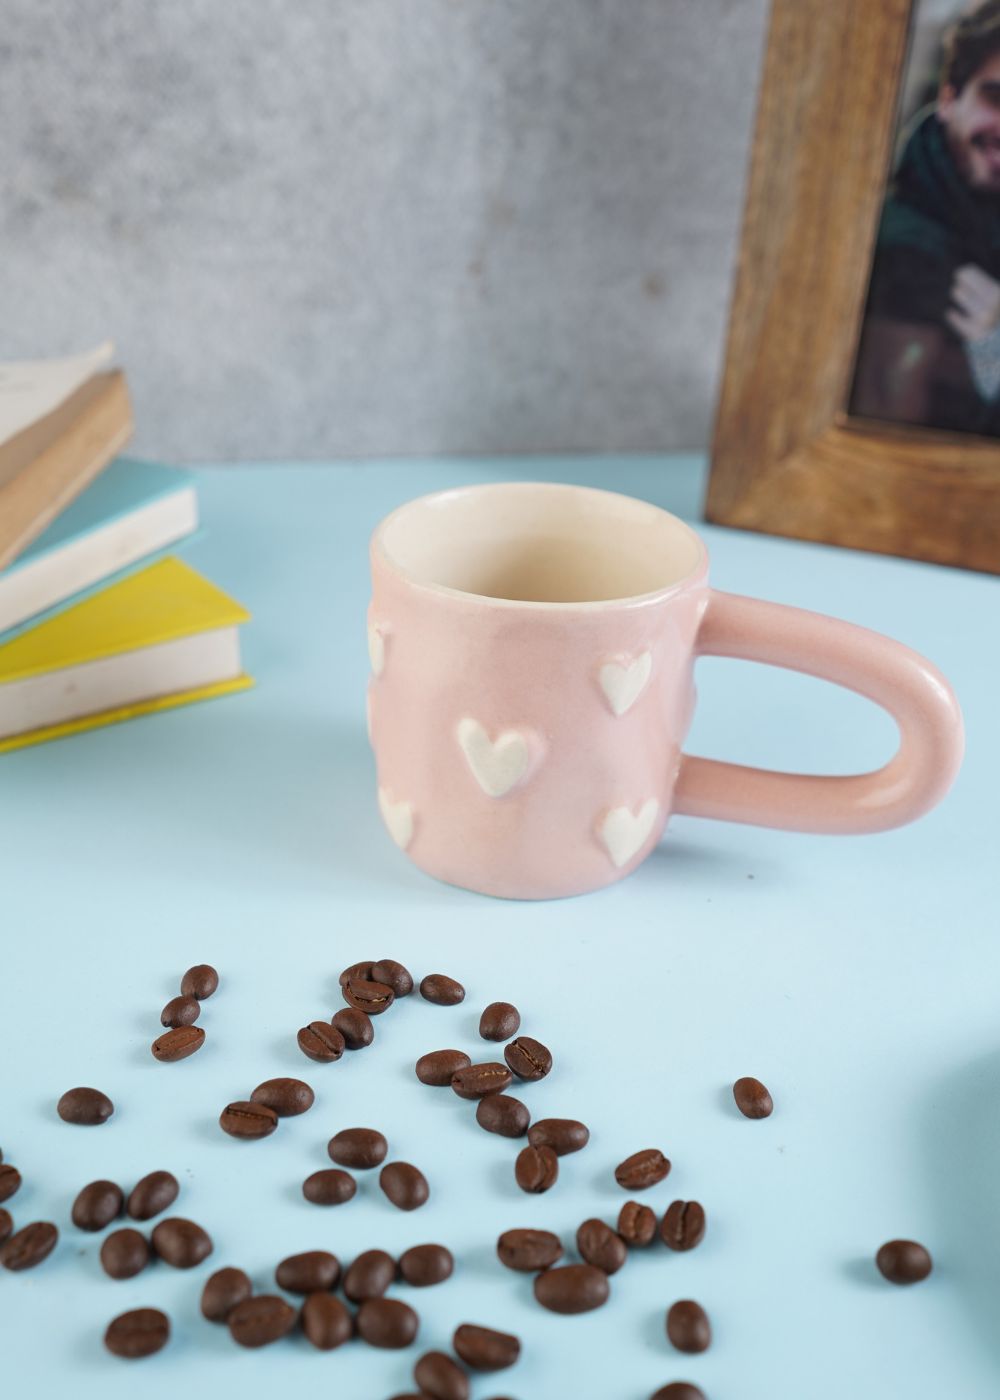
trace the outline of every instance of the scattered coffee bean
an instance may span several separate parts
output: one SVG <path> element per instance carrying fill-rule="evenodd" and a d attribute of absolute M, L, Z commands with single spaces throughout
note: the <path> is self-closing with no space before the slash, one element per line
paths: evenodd
<path fill-rule="evenodd" d="M 403 964 L 390 959 L 382 959 L 372 965 L 370 976 L 371 981 L 390 987 L 396 998 L 404 997 L 412 993 L 414 985 L 412 976 Z"/>
<path fill-rule="evenodd" d="M 212 1253 L 213 1245 L 208 1233 L 194 1222 L 183 1218 L 172 1217 L 157 1223 L 152 1232 L 151 1241 L 155 1253 L 168 1264 L 174 1267 L 184 1269 L 195 1267 Z"/>
<path fill-rule="evenodd" d="M 415 1069 L 417 1078 L 426 1086 L 443 1087 L 451 1085 L 454 1074 L 471 1066 L 470 1056 L 461 1051 L 452 1048 L 426 1053 L 417 1060 Z"/>
<path fill-rule="evenodd" d="M 305 1055 L 317 1062 L 327 1063 L 339 1060 L 343 1055 L 346 1045 L 343 1035 L 331 1023 L 315 1020 L 299 1030 L 297 1034 L 297 1043 Z"/>
<path fill-rule="evenodd" d="M 918 1282 L 926 1278 L 932 1271 L 932 1259 L 926 1248 L 917 1242 L 906 1240 L 893 1240 L 882 1245 L 876 1254 L 876 1265 L 886 1281 L 902 1285 Z"/>
<path fill-rule="evenodd" d="M 344 1007 L 333 1015 L 331 1024 L 343 1037 L 347 1050 L 356 1050 L 370 1046 L 374 1039 L 374 1029 L 371 1019 L 365 1012 L 353 1007 Z"/>
<path fill-rule="evenodd" d="M 392 988 L 385 984 L 374 981 L 351 978 L 342 989 L 343 996 L 348 1005 L 370 1016 L 382 1014 L 391 1007 L 395 998 Z"/>
<path fill-rule="evenodd" d="M 152 1043 L 151 1050 L 154 1058 L 162 1062 L 175 1062 L 188 1057 L 200 1049 L 205 1040 L 205 1031 L 199 1026 L 184 1026 L 169 1030 Z"/>
<path fill-rule="evenodd" d="M 615 1168 L 615 1179 L 622 1188 L 630 1191 L 648 1189 L 663 1180 L 670 1173 L 671 1163 L 659 1149 L 645 1149 L 631 1155 Z"/>
<path fill-rule="evenodd" d="M 420 995 L 426 1000 L 436 1005 L 449 1006 L 460 1004 L 465 999 L 465 989 L 459 982 L 443 974 L 432 974 L 425 977 L 420 984 Z"/>
<path fill-rule="evenodd" d="M 283 1299 L 275 1295 L 261 1295 L 245 1299 L 234 1306 L 226 1319 L 232 1339 L 243 1347 L 256 1348 L 273 1343 L 291 1331 L 297 1320 L 296 1310 Z"/>
<path fill-rule="evenodd" d="M 351 979 L 366 981 L 372 980 L 372 971 L 374 964 L 371 960 L 354 964 L 342 971 L 339 977 L 339 984 L 343 989 Z"/>
<path fill-rule="evenodd" d="M 159 1170 L 148 1174 L 137 1183 L 130 1194 L 126 1206 L 126 1211 L 131 1218 L 144 1221 L 154 1217 L 173 1204 L 179 1193 L 179 1185 L 176 1178 L 170 1172 Z"/>
<path fill-rule="evenodd" d="M 690 1300 L 682 1300 L 673 1304 L 667 1312 L 666 1321 L 666 1333 L 669 1340 L 677 1350 L 690 1354 L 697 1354 L 707 1350 L 711 1341 L 711 1329 L 709 1320 L 703 1308 L 697 1303 Z"/>
<path fill-rule="evenodd" d="M 698 1387 L 686 1382 L 674 1382 L 660 1389 L 652 1396 L 650 1400 L 705 1400 L 704 1392 Z"/>
<path fill-rule="evenodd" d="M 476 1115 L 477 1123 L 486 1130 L 510 1138 L 520 1138 L 526 1134 L 530 1120 L 530 1113 L 526 1106 L 517 1099 L 507 1094 L 497 1092 L 479 1100 Z"/>
<path fill-rule="evenodd" d="M 227 1105 L 220 1115 L 219 1123 L 224 1132 L 234 1137 L 249 1140 L 265 1137 L 274 1132 L 278 1124 L 278 1116 L 274 1109 L 261 1102 L 245 1101 L 237 1101 Z"/>
<path fill-rule="evenodd" d="M 206 1282 L 201 1295 L 201 1313 L 207 1320 L 220 1323 L 226 1322 L 234 1307 L 252 1297 L 252 1282 L 243 1270 L 233 1267 L 226 1267 L 212 1274 Z"/>
<path fill-rule="evenodd" d="M 507 1268 L 521 1272 L 537 1272 L 550 1267 L 562 1257 L 563 1249 L 560 1239 L 551 1231 L 517 1228 L 502 1233 L 497 1240 L 497 1253 L 501 1263 Z"/>
<path fill-rule="evenodd" d="M 111 1100 L 99 1090 L 85 1087 L 78 1087 L 65 1092 L 58 1101 L 57 1112 L 60 1118 L 67 1123 L 92 1126 L 102 1124 L 108 1120 L 114 1112 L 114 1106 Z"/>
<path fill-rule="evenodd" d="M 509 1068 L 519 1079 L 529 1082 L 537 1081 L 545 1077 L 552 1069 L 552 1056 L 549 1050 L 540 1042 L 530 1037 L 520 1036 L 505 1047 L 504 1057 Z"/>
<path fill-rule="evenodd" d="M 453 1334 L 452 1345 L 457 1355 L 471 1368 L 478 1371 L 497 1371 L 514 1365 L 520 1356 L 521 1344 L 516 1336 L 473 1324 L 461 1324 Z"/>
<path fill-rule="evenodd" d="M 438 1244 L 425 1244 L 411 1247 L 402 1254 L 398 1263 L 398 1271 L 401 1279 L 412 1286 L 421 1287 L 437 1285 L 451 1276 L 454 1266 L 453 1256 L 447 1248 Z"/>
<path fill-rule="evenodd" d="M 182 995 L 191 997 L 201 1001 L 208 998 L 214 994 L 219 984 L 218 972 L 211 965 L 203 964 L 194 966 L 187 971 L 182 978 L 180 987 Z"/>
<path fill-rule="evenodd" d="M 343 1288 L 346 1297 L 352 1302 L 359 1303 L 371 1298 L 381 1297 L 396 1278 L 396 1263 L 392 1256 L 382 1249 L 371 1249 L 363 1252 L 354 1259 L 344 1275 Z"/>
<path fill-rule="evenodd" d="M 617 1272 L 627 1260 L 627 1248 L 624 1240 L 604 1222 L 594 1217 L 581 1224 L 577 1231 L 576 1239 L 578 1252 L 585 1262 L 593 1265 L 609 1276 Z"/>
<path fill-rule="evenodd" d="M 329 1142 L 327 1149 L 331 1160 L 344 1167 L 363 1170 L 371 1169 L 381 1164 L 387 1155 L 388 1145 L 385 1136 L 376 1130 L 364 1128 L 352 1128 L 339 1131 Z"/>
<path fill-rule="evenodd" d="M 520 1016 L 515 1006 L 507 1002 L 495 1002 L 488 1005 L 482 1013 L 479 1025 L 479 1034 L 484 1039 L 497 1042 L 506 1041 L 516 1034 L 520 1027 Z"/>
<path fill-rule="evenodd" d="M 414 1165 L 404 1162 L 393 1162 L 383 1167 L 379 1179 L 380 1187 L 393 1205 L 404 1211 L 411 1211 L 420 1207 L 426 1202 L 429 1196 L 429 1187 L 423 1174 Z"/>
<path fill-rule="evenodd" d="M 628 1201 L 622 1208 L 619 1214 L 617 1225 L 618 1232 L 630 1248 L 649 1246 L 655 1236 L 657 1228 L 656 1216 L 652 1208 L 634 1201 Z"/>
<path fill-rule="evenodd" d="M 263 1105 L 271 1109 L 280 1117 L 297 1116 L 309 1110 L 314 1102 L 315 1096 L 311 1087 L 299 1079 L 282 1077 L 264 1081 L 255 1088 L 250 1097 L 250 1102 Z"/>
<path fill-rule="evenodd" d="M 505 1065 L 498 1063 L 484 1063 L 471 1065 L 456 1071 L 452 1076 L 451 1087 L 459 1097 L 472 1100 L 481 1099 L 488 1095 L 501 1093 L 510 1086 L 512 1079 L 511 1072 Z"/>
<path fill-rule="evenodd" d="M 140 1273 L 148 1265 L 151 1255 L 150 1247 L 145 1237 L 134 1228 L 126 1227 L 112 1232 L 103 1241 L 100 1252 L 100 1262 L 106 1274 L 116 1280 L 130 1279 Z"/>
<path fill-rule="evenodd" d="M 20 1271 L 35 1267 L 46 1259 L 54 1248 L 58 1240 L 58 1231 L 54 1224 L 47 1222 L 32 1222 L 11 1235 L 0 1248 L 0 1265 L 11 1271 Z"/>
<path fill-rule="evenodd" d="M 161 1024 L 166 1027 L 175 1028 L 192 1025 L 199 1019 L 201 1007 L 199 1001 L 192 996 L 176 996 L 165 1005 L 161 1013 Z"/>
<path fill-rule="evenodd" d="M 671 1203 L 664 1215 L 660 1230 L 662 1240 L 670 1249 L 683 1252 L 696 1247 L 704 1237 L 706 1225 L 705 1213 L 701 1205 L 696 1201 L 687 1202 L 678 1200 Z"/>
<path fill-rule="evenodd" d="M 275 1279 L 278 1286 L 288 1292 L 304 1295 L 316 1292 L 328 1292 L 335 1289 L 340 1278 L 341 1266 L 336 1256 L 324 1250 L 312 1250 L 289 1256 L 279 1263 L 275 1272 Z"/>
<path fill-rule="evenodd" d="M 305 1199 L 317 1205 L 330 1206 L 346 1203 L 355 1195 L 357 1187 L 353 1178 L 346 1172 L 334 1169 L 324 1169 L 313 1173 L 303 1183 L 302 1189 Z"/>
<path fill-rule="evenodd" d="M 434 1400 L 468 1400 L 470 1390 L 468 1377 L 451 1357 L 441 1351 L 430 1351 L 419 1358 L 414 1366 L 414 1380 L 422 1393 Z"/>
<path fill-rule="evenodd" d="M 401 1301 L 379 1297 L 362 1301 L 355 1320 L 358 1335 L 368 1344 L 380 1348 L 400 1349 L 410 1345 L 415 1340 L 419 1326 L 419 1319 L 412 1308 Z"/>
<path fill-rule="evenodd" d="M 90 1183 L 79 1192 L 72 1206 L 71 1217 L 73 1224 L 80 1229 L 93 1232 L 102 1230 L 122 1213 L 124 1202 L 124 1194 L 119 1186 L 109 1180 L 99 1180 Z"/>
<path fill-rule="evenodd" d="M 0 1202 L 10 1199 L 20 1188 L 22 1184 L 22 1178 L 18 1169 L 9 1163 L 0 1164 Z"/>
<path fill-rule="evenodd" d="M 598 1308 L 607 1301 L 610 1291 L 607 1275 L 601 1270 L 590 1264 L 583 1263 L 550 1268 L 537 1275 L 534 1282 L 534 1293 L 537 1301 L 548 1310 L 563 1314 L 578 1314 Z"/>
<path fill-rule="evenodd" d="M 518 1185 L 523 1191 L 530 1193 L 543 1193 L 551 1188 L 558 1176 L 558 1159 L 554 1151 L 547 1147 L 537 1148 L 529 1145 L 521 1150 L 515 1162 L 515 1178 Z"/>
<path fill-rule="evenodd" d="M 0 1208 L 0 1245 L 3 1245 L 10 1237 L 13 1232 L 13 1220 L 10 1214 L 6 1209 Z"/>
<path fill-rule="evenodd" d="M 589 1141 L 589 1130 L 584 1124 L 576 1120 L 548 1118 L 538 1120 L 529 1128 L 528 1139 L 530 1144 L 537 1147 L 548 1146 L 560 1157 L 578 1151 L 585 1147 Z"/>
<path fill-rule="evenodd" d="M 354 1330 L 354 1321 L 349 1311 L 340 1299 L 327 1292 L 315 1292 L 306 1297 L 301 1310 L 301 1324 L 303 1332 L 312 1345 L 323 1351 L 333 1350 L 350 1339 Z"/>
<path fill-rule="evenodd" d="M 110 1323 L 104 1335 L 104 1343 L 108 1351 L 122 1359 L 139 1359 L 159 1352 L 168 1342 L 170 1335 L 170 1323 L 167 1315 L 158 1309 L 140 1308 L 121 1314 Z"/>
<path fill-rule="evenodd" d="M 769 1117 L 773 1110 L 773 1101 L 767 1088 L 757 1079 L 750 1077 L 737 1079 L 733 1087 L 733 1093 L 736 1104 L 743 1116 L 752 1119 L 763 1119 Z"/>

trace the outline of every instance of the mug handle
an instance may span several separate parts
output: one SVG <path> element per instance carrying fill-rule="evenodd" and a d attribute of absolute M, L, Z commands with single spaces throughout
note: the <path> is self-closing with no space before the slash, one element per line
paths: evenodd
<path fill-rule="evenodd" d="M 964 748 L 963 723 L 957 700 L 945 677 L 926 658 L 876 632 L 802 609 L 711 590 L 694 653 L 756 661 L 816 676 L 860 693 L 885 708 L 899 724 L 900 744 L 895 756 L 880 770 L 849 776 L 823 776 L 776 772 L 682 754 L 673 805 L 674 813 L 811 833 L 856 834 L 888 830 L 916 819 L 942 799 L 958 772 Z"/>

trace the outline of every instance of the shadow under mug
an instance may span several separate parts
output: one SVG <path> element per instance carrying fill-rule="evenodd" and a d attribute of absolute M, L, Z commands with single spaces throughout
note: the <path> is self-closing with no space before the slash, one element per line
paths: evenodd
<path fill-rule="evenodd" d="M 379 807 L 388 832 L 420 868 L 446 882 L 503 898 L 549 898 L 588 892 L 617 880 L 635 868 L 658 842 L 671 812 L 818 833 L 871 833 L 911 822 L 940 801 L 955 778 L 963 751 L 962 718 L 951 687 L 934 666 L 911 650 L 872 631 L 800 609 L 719 592 L 709 586 L 705 543 L 686 523 L 647 502 L 609 492 L 551 483 L 504 483 L 453 489 L 421 498 L 396 509 L 376 528 L 371 543 L 369 733 L 377 760 Z M 899 750 L 883 769 L 854 776 L 819 776 L 771 772 L 682 754 L 694 706 L 693 665 L 701 654 L 741 658 L 806 672 L 857 691 L 889 710 L 901 730 Z"/>

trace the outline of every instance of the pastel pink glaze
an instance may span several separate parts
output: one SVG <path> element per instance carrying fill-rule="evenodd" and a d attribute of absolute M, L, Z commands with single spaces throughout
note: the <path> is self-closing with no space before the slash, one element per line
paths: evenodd
<path fill-rule="evenodd" d="M 658 591 L 606 601 L 520 601 L 479 595 L 411 576 L 384 547 L 386 527 L 414 505 L 444 510 L 487 491 L 492 504 L 546 502 L 564 492 L 567 504 L 623 503 L 629 499 L 575 487 L 521 483 L 444 493 L 397 510 L 374 531 L 371 552 L 373 593 L 368 625 L 380 631 L 385 663 L 369 687 L 370 723 L 380 791 L 390 804 L 410 804 L 396 838 L 419 868 L 446 882 L 501 897 L 535 899 L 579 894 L 607 885 L 633 870 L 659 840 L 671 812 L 813 832 L 871 832 L 903 824 L 922 814 L 942 798 L 958 771 L 963 745 L 961 716 L 954 695 L 937 669 L 909 649 L 865 629 L 788 607 L 720 593 L 708 587 L 705 546 L 685 525 L 650 506 L 637 507 L 691 536 L 694 565 L 683 577 Z M 681 754 L 694 706 L 693 662 L 704 653 L 752 659 L 821 676 L 868 696 L 894 714 L 902 735 L 898 753 L 878 772 L 846 778 L 773 773 Z M 527 771 L 503 796 L 490 796 L 478 780 L 458 738 L 460 723 L 475 720 L 492 742 L 513 731 L 524 740 Z M 617 658 L 624 663 L 651 652 L 651 678 L 626 712 L 616 716 L 600 683 L 601 666 Z M 651 798 L 658 806 L 647 832 L 631 824 Z M 627 809 L 632 818 L 619 813 L 617 848 L 604 827 L 612 809 Z M 630 852 L 630 832 L 645 838 Z"/>

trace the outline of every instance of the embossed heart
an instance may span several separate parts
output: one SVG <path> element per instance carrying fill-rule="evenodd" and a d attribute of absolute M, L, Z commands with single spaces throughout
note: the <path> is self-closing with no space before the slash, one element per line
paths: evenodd
<path fill-rule="evenodd" d="M 648 682 L 652 669 L 652 653 L 647 650 L 635 657 L 607 662 L 600 669 L 599 677 L 602 690 L 614 714 L 619 717 L 628 711 L 638 698 Z"/>
<path fill-rule="evenodd" d="M 517 730 L 510 730 L 500 733 L 496 740 L 491 740 L 484 728 L 474 719 L 466 717 L 459 721 L 456 731 L 456 737 L 475 779 L 486 794 L 495 798 L 502 797 L 526 777 L 532 764 L 531 744 L 527 735 Z"/>
<path fill-rule="evenodd" d="M 373 624 L 369 624 L 367 631 L 369 657 L 372 670 L 376 677 L 380 677 L 383 672 L 385 664 L 385 640 L 383 632 Z"/>
<path fill-rule="evenodd" d="M 381 786 L 378 791 L 378 803 L 383 820 L 393 839 L 401 849 L 406 850 L 413 837 L 414 823 L 412 804 L 403 800 L 393 802 Z"/>
<path fill-rule="evenodd" d="M 613 808 L 606 814 L 600 828 L 600 833 L 615 868 L 620 868 L 629 862 L 647 841 L 659 814 L 659 805 L 656 799 L 651 797 L 645 801 L 636 813 L 626 807 Z"/>

